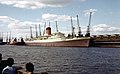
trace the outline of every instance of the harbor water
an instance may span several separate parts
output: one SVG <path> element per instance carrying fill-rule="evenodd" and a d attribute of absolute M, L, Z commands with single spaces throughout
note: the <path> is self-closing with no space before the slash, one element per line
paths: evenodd
<path fill-rule="evenodd" d="M 50 74 L 119 74 L 120 72 L 120 48 L 98 48 L 94 47 L 86 48 L 79 48 L 73 47 L 75 48 L 67 47 L 44 47 L 20 46 L 0 45 L 0 53 L 4 54 L 3 55 L 3 59 L 8 59 L 6 58 L 11 57 L 15 59 L 15 64 L 13 65 L 18 65 L 23 67 L 24 69 L 27 62 L 32 62 L 34 64 L 35 68 L 34 72 L 38 73 L 43 72 L 48 72 Z"/>

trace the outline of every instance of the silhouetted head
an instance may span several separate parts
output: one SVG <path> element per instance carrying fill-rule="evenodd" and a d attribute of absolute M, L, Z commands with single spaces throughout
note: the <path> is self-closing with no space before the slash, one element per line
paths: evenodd
<path fill-rule="evenodd" d="M 8 58 L 7 60 L 7 64 L 8 66 L 12 66 L 14 63 L 14 59 L 12 58 Z"/>
<path fill-rule="evenodd" d="M 33 74 L 34 69 L 34 65 L 33 64 L 29 62 L 29 63 L 26 64 L 26 71 L 32 72 Z"/>
<path fill-rule="evenodd" d="M 2 54 L 0 52 L 0 60 L 2 60 Z"/>

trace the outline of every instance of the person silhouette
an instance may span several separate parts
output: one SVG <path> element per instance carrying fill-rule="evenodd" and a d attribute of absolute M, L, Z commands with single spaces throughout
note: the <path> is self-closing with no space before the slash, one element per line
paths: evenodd
<path fill-rule="evenodd" d="M 30 62 L 25 65 L 25 66 L 27 74 L 33 74 L 34 69 L 34 65 Z"/>
<path fill-rule="evenodd" d="M 2 70 L 7 66 L 7 60 L 2 60 L 2 54 L 0 52 L 0 74 L 2 74 Z"/>
<path fill-rule="evenodd" d="M 17 70 L 20 69 L 21 69 L 21 67 L 15 66 L 13 66 L 14 62 L 14 59 L 12 58 L 8 58 L 7 61 L 7 66 L 3 69 L 2 74 L 17 74 Z"/>
<path fill-rule="evenodd" d="M 47 72 L 35 73 L 34 72 L 34 65 L 30 62 L 25 65 L 26 71 L 20 70 L 18 70 L 18 74 L 49 74 Z"/>
<path fill-rule="evenodd" d="M 27 63 L 25 67 L 26 67 L 26 72 L 28 72 L 24 74 L 49 74 L 47 72 L 35 73 L 33 73 L 34 69 L 34 65 L 30 62 L 28 63 Z"/>

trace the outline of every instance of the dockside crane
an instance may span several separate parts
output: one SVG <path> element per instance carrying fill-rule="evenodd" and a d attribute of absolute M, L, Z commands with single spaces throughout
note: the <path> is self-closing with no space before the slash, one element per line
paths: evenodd
<path fill-rule="evenodd" d="M 58 34 L 59 30 L 58 32 L 58 26 L 57 21 L 55 21 L 56 25 L 56 30 Z"/>
<path fill-rule="evenodd" d="M 41 36 L 41 27 L 39 23 L 39 36 Z"/>
<path fill-rule="evenodd" d="M 74 31 L 75 27 L 73 27 L 73 23 L 72 16 L 69 18 L 71 18 L 71 22 L 72 34 L 72 38 L 76 37 L 75 36 L 75 32 Z"/>
<path fill-rule="evenodd" d="M 43 36 L 44 36 L 45 32 L 46 25 L 46 21 L 44 24 Z"/>
<path fill-rule="evenodd" d="M 83 37 L 82 33 L 81 32 L 81 27 L 80 27 L 78 15 L 77 14 L 77 19 L 78 31 L 78 37 Z"/>
<path fill-rule="evenodd" d="M 38 25 L 35 25 L 36 33 L 36 39 L 38 37 L 37 26 Z"/>
<path fill-rule="evenodd" d="M 90 12 L 89 22 L 87 27 L 87 31 L 85 37 L 90 37 L 90 31 L 91 19 L 92 12 Z"/>
<path fill-rule="evenodd" d="M 33 38 L 32 31 L 32 27 L 30 25 L 30 37 Z"/>

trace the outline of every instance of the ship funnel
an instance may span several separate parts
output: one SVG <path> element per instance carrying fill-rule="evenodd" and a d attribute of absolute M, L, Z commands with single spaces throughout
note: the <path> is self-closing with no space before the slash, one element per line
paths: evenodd
<path fill-rule="evenodd" d="M 48 27 L 46 29 L 46 35 L 50 36 L 51 34 L 51 29 L 52 28 Z"/>

